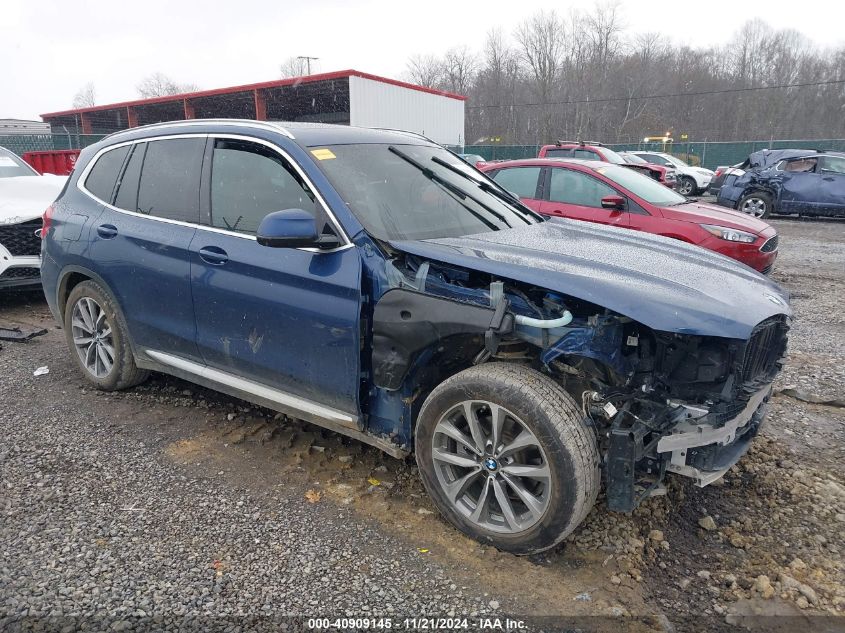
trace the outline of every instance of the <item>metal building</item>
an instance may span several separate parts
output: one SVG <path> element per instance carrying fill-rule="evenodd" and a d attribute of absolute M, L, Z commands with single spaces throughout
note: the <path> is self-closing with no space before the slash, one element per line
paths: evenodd
<path fill-rule="evenodd" d="M 460 145 L 464 143 L 464 109 L 466 97 L 352 70 L 161 97 L 41 114 L 42 119 L 51 125 L 53 133 L 90 134 L 106 134 L 132 127 L 159 122 L 198 118 L 240 118 L 264 120 L 324 122 L 359 126 L 403 129 L 423 134 L 440 144 Z"/>

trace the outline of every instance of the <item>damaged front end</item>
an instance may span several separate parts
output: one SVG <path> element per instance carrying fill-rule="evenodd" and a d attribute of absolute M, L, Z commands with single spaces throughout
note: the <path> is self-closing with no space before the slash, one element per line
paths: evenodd
<path fill-rule="evenodd" d="M 390 413 L 391 400 L 399 403 L 401 420 L 411 420 L 428 392 L 446 377 L 469 366 L 487 362 L 525 363 L 550 375 L 572 396 L 593 428 L 604 463 L 608 505 L 612 510 L 631 511 L 646 497 L 663 492 L 663 476 L 669 472 L 691 477 L 701 487 L 721 477 L 744 453 L 762 423 L 773 380 L 785 355 L 788 316 L 778 314 L 759 323 L 748 340 L 657 331 L 632 319 L 585 300 L 473 270 L 401 253 L 387 262 L 385 287 L 372 312 L 372 348 L 369 352 L 374 389 L 370 394 L 370 430 L 378 433 L 381 422 L 397 417 Z M 413 429 L 381 429 L 409 447 Z"/>

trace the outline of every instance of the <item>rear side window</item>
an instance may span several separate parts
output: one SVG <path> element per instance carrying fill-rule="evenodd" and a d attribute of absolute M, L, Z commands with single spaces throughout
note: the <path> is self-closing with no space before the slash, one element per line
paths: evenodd
<path fill-rule="evenodd" d="M 199 193 L 202 158 L 205 142 L 205 138 L 182 138 L 178 139 L 157 140 L 148 142 L 143 160 L 137 199 L 137 212 L 163 218 L 193 223 L 199 223 Z"/>
<path fill-rule="evenodd" d="M 146 147 L 146 143 L 140 143 L 133 146 L 132 153 L 120 179 L 117 186 L 117 194 L 115 198 L 114 206 L 126 210 L 135 212 L 138 210 L 137 201 L 141 172 Z"/>
<path fill-rule="evenodd" d="M 608 196 L 619 195 L 614 189 L 602 182 L 583 173 L 571 170 L 557 168 L 551 170 L 551 178 L 549 196 L 550 201 L 589 207 L 601 208 L 601 198 Z"/>
<path fill-rule="evenodd" d="M 317 207 L 313 194 L 292 167 L 276 151 L 257 143 L 218 139 L 214 146 L 211 170 L 211 226 L 232 231 L 255 234 L 262 219 L 271 212 L 297 208 L 313 214 L 317 219 Z"/>
<path fill-rule="evenodd" d="M 536 192 L 538 179 L 541 169 L 540 167 L 516 167 L 499 170 L 492 178 L 501 186 L 509 191 L 516 194 L 521 198 L 536 198 Z"/>
<path fill-rule="evenodd" d="M 124 161 L 129 151 L 128 145 L 104 152 L 97 160 L 90 171 L 85 181 L 85 189 L 104 202 L 111 204 L 116 181 Z"/>

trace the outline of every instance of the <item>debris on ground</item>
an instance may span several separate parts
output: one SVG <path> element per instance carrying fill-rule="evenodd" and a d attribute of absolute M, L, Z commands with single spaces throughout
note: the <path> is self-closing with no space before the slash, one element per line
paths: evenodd
<path fill-rule="evenodd" d="M 32 328 L 16 326 L 14 327 L 8 327 L 0 326 L 0 340 L 19 342 L 28 341 L 35 337 L 45 335 L 48 331 L 43 328 Z"/>
<path fill-rule="evenodd" d="M 33 376 L 37 376 L 36 377 L 48 374 L 50 369 L 46 366 L 42 366 L 37 368 L 37 369 L 33 371 Z"/>

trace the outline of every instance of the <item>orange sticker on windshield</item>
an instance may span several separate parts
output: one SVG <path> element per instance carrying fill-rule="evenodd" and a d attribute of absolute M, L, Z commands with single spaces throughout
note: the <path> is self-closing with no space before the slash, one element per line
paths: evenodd
<path fill-rule="evenodd" d="M 312 155 L 319 160 L 324 160 L 333 159 L 337 157 L 331 150 L 324 148 L 318 149 L 311 150 Z"/>

